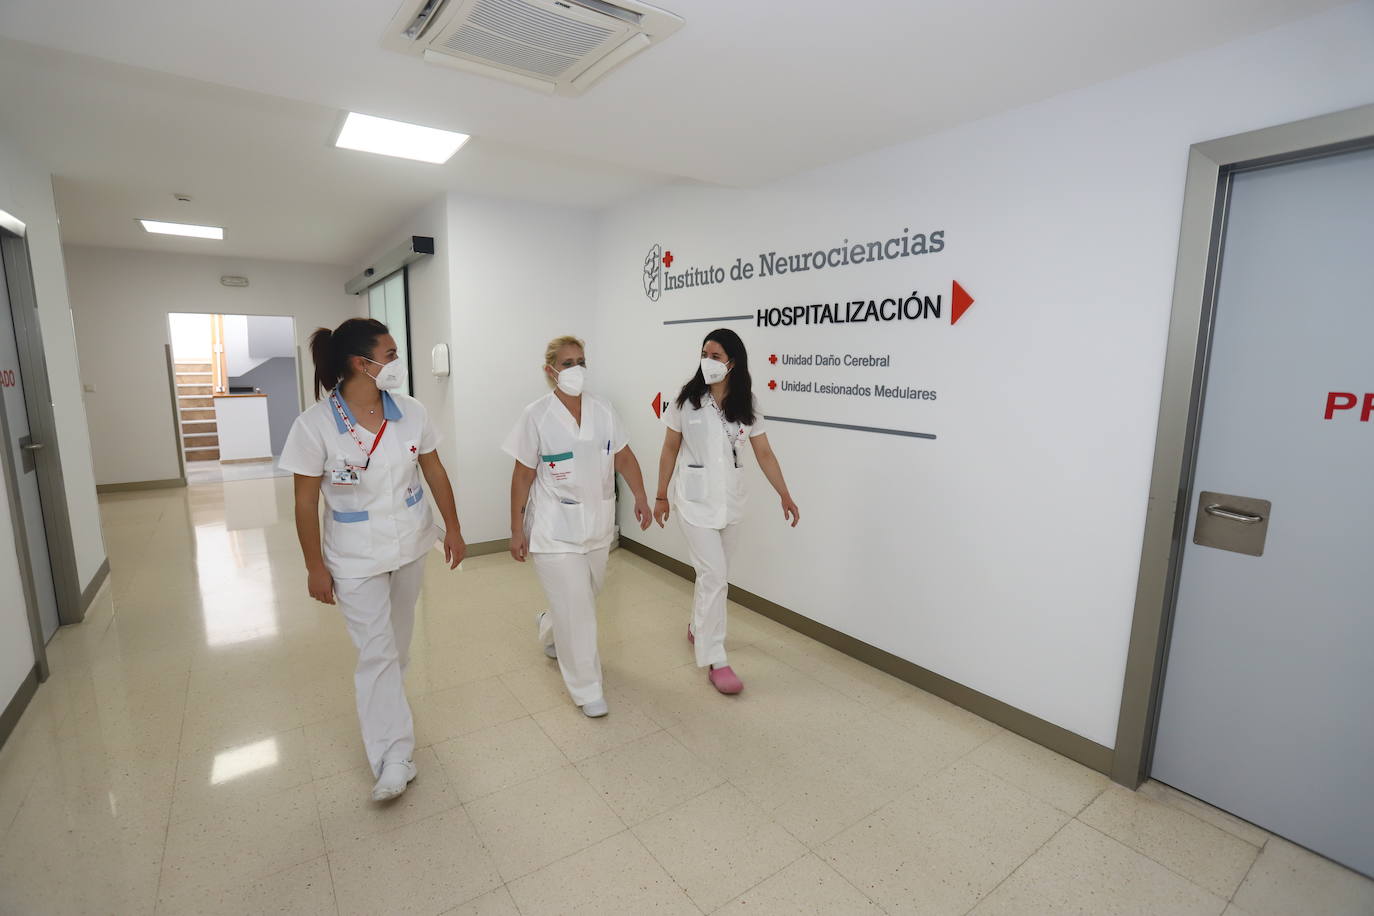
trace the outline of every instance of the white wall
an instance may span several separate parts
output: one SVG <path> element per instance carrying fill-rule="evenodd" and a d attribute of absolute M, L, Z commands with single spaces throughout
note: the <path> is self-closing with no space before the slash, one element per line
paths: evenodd
<path fill-rule="evenodd" d="M 295 340 L 294 323 L 290 318 L 282 317 L 252 316 L 247 319 L 248 348 L 250 356 L 260 364 L 268 359 L 284 357 L 295 357 Z"/>
<path fill-rule="evenodd" d="M 273 455 L 268 412 L 268 398 L 253 396 L 215 397 L 216 427 L 221 459 L 230 461 L 269 458 Z"/>
<path fill-rule="evenodd" d="M 174 356 L 177 361 L 188 362 L 210 362 L 212 354 L 212 339 L 211 316 L 206 314 L 196 314 L 174 313 L 169 315 L 169 327 Z"/>
<path fill-rule="evenodd" d="M 248 324 L 248 317 L 244 315 L 224 315 L 223 319 L 225 360 L 225 369 L 228 376 L 239 376 L 249 371 L 261 362 L 250 356 Z"/>
<path fill-rule="evenodd" d="M 591 330 L 595 285 L 595 217 L 590 212 L 451 194 L 438 198 L 377 240 L 372 256 L 396 246 L 407 235 L 433 235 L 436 254 L 410 265 L 409 282 L 412 353 L 405 354 L 415 368 L 415 395 L 426 405 L 444 438 L 439 453 L 453 479 L 464 536 L 471 543 L 508 538 L 511 460 L 500 451 L 500 444 L 526 404 L 548 392 L 541 373 L 544 346 L 550 338 L 566 333 L 586 337 Z M 430 350 L 439 341 L 450 344 L 452 376 L 437 380 L 430 372 Z M 589 363 L 607 350 L 589 339 Z M 589 390 L 601 390 L 593 367 Z"/>
<path fill-rule="evenodd" d="M 755 468 L 748 471 L 752 500 L 731 579 L 752 592 L 1110 747 L 1114 741 L 1145 513 L 1188 145 L 1374 101 L 1374 5 L 1358 4 L 1250 39 L 754 191 L 685 188 L 647 195 L 609 213 L 600 232 L 597 335 L 591 359 L 597 389 L 610 392 L 629 424 L 641 463 L 655 466 L 663 432 L 648 406 L 656 392 L 673 393 L 692 371 L 707 324 L 664 327 L 666 319 L 744 314 L 771 306 L 888 296 L 916 290 L 949 298 L 951 280 L 959 280 L 977 301 L 957 327 L 942 321 L 759 329 L 753 320 L 731 323 L 750 347 L 760 400 L 769 414 L 934 432 L 936 442 L 776 423 L 770 435 L 804 518 L 798 530 L 784 529 L 775 496 Z M 650 303 L 641 289 L 641 264 L 655 242 L 674 252 L 676 268 L 758 260 L 759 252 L 814 250 L 902 233 L 944 229 L 946 250 L 909 259 L 673 291 Z M 902 384 L 939 391 L 934 403 L 769 393 L 772 377 Z M 891 370 L 780 370 L 768 366 L 770 352 L 890 353 Z M 681 560 L 688 556 L 677 528 L 634 536 Z M 563 264 L 546 272 L 572 287 Z"/>
<path fill-rule="evenodd" d="M 106 558 L 101 529 L 84 407 L 81 397 L 77 355 L 50 178 L 8 142 L 0 141 L 0 207 L 25 222 L 58 438 L 67 504 L 73 536 L 79 584 L 83 589 L 93 580 Z M 33 664 L 27 617 L 20 601 L 0 600 L 0 708 L 7 704 Z M 19 569 L 7 499 L 0 493 L 0 596 L 20 595 Z"/>
<path fill-rule="evenodd" d="M 360 303 L 342 290 L 350 271 L 339 266 L 171 254 L 69 245 L 65 252 L 84 383 L 95 385 L 96 391 L 87 395 L 97 483 L 106 484 L 177 478 L 178 474 L 177 446 L 163 350 L 168 341 L 167 314 L 177 312 L 288 316 L 296 319 L 296 332 L 305 362 L 307 404 L 310 400 L 308 336 L 318 326 L 336 327 L 343 319 L 360 314 Z M 247 276 L 251 284 L 244 288 L 223 287 L 218 280 L 223 273 Z"/>
<path fill-rule="evenodd" d="M 595 218 L 589 212 L 504 201 L 495 201 L 455 194 L 449 197 L 452 350 L 454 369 L 451 394 L 457 441 L 456 456 L 460 517 L 469 543 L 509 538 L 511 460 L 499 447 L 526 405 L 549 392 L 541 369 L 547 340 L 565 333 L 587 339 L 588 391 L 610 394 L 609 375 L 604 373 L 615 351 L 592 335 L 596 285 Z"/>

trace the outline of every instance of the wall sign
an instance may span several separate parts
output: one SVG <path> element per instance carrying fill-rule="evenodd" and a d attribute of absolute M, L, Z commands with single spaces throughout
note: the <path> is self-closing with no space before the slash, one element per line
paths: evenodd
<path fill-rule="evenodd" d="M 901 234 L 884 239 L 852 243 L 847 237 L 836 246 L 796 252 L 765 251 L 747 261 L 737 256 L 729 269 L 717 265 L 697 266 L 679 266 L 674 274 L 669 272 L 677 258 L 658 243 L 650 247 L 642 265 L 645 296 L 656 302 L 664 292 L 753 279 L 881 262 L 942 252 L 946 245 L 944 229 L 912 234 L 909 228 L 904 227 Z"/>
<path fill-rule="evenodd" d="M 755 382 L 781 397 L 772 402 L 796 406 L 799 416 L 765 416 L 771 421 L 935 440 L 935 433 L 846 423 L 804 416 L 809 413 L 843 415 L 852 399 L 910 405 L 938 401 L 939 391 L 928 381 L 893 378 L 892 369 L 903 370 L 900 349 L 893 347 L 892 335 L 902 328 L 948 321 L 952 327 L 965 317 L 975 300 L 957 280 L 951 280 L 938 293 L 877 291 L 851 298 L 764 304 L 748 314 L 667 317 L 662 325 L 752 322 L 755 328 L 778 333 L 765 370 L 754 368 Z M 749 258 L 736 257 L 731 265 L 681 263 L 681 256 L 657 243 L 648 248 L 641 267 L 644 294 L 653 303 L 673 292 L 782 276 L 868 265 L 941 253 L 947 245 L 944 229 L 912 234 L 906 227 L 901 234 L 878 240 L 853 243 L 847 238 L 832 247 L 796 252 L 765 251 Z M 882 330 L 881 349 L 867 350 L 857 341 L 840 348 L 807 348 L 803 341 L 789 340 L 797 329 L 828 329 L 840 333 L 866 329 Z M 660 418 L 665 405 L 662 391 L 649 404 Z M 824 278 L 833 297 L 833 278 Z"/>

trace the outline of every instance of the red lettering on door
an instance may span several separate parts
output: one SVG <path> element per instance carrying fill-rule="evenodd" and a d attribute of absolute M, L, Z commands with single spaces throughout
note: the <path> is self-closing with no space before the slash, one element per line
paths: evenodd
<path fill-rule="evenodd" d="M 1350 410 L 1360 403 L 1360 399 L 1356 394 L 1347 392 L 1328 392 L 1324 417 L 1328 420 L 1332 419 L 1336 411 Z M 1369 422 L 1374 414 L 1374 393 L 1364 393 L 1360 416 L 1360 422 Z"/>
<path fill-rule="evenodd" d="M 1327 399 L 1325 414 L 1325 419 L 1329 420 L 1333 418 L 1335 410 L 1345 410 L 1354 407 L 1358 401 L 1357 397 L 1353 393 L 1335 392 L 1329 392 Z M 1337 403 L 1337 398 L 1345 400 L 1345 403 Z"/>

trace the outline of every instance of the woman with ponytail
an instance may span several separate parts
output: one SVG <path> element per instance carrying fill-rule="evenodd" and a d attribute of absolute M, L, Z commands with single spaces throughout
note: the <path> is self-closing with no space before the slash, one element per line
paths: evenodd
<path fill-rule="evenodd" d="M 319 602 L 339 606 L 359 655 L 355 672 L 356 702 L 365 749 L 376 781 L 370 797 L 379 802 L 400 795 L 416 775 L 414 725 L 403 682 L 426 555 L 436 540 L 442 540 L 448 565 L 455 569 L 465 552 L 450 481 L 436 450 L 439 437 L 420 402 L 395 390 L 405 382 L 405 369 L 387 327 L 376 320 L 353 318 L 332 331 L 321 327 L 310 338 L 317 402 L 296 418 L 279 463 L 294 475 L 296 525 L 308 576 L 308 593 Z M 443 518 L 444 531 L 435 528 L 425 486 Z M 321 495 L 325 506 L 322 534 L 320 510 Z"/>
<path fill-rule="evenodd" d="M 697 370 L 664 412 L 665 431 L 654 514 L 661 528 L 666 524 L 671 507 L 676 508 L 696 574 L 692 620 L 687 637 L 694 644 L 697 666 L 708 668 L 708 681 L 722 694 L 738 694 L 744 686 L 728 663 L 725 649 L 728 560 L 733 550 L 744 505 L 743 464 L 746 442 L 750 445 L 761 469 L 780 497 L 784 517 L 795 528 L 800 512 L 790 496 L 777 459 L 767 439 L 764 419 L 753 396 L 747 352 L 740 337 L 730 329 L 716 329 L 704 338 Z"/>

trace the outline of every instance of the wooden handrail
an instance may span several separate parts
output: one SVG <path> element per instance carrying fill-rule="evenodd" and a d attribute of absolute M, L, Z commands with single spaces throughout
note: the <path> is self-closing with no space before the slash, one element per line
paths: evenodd
<path fill-rule="evenodd" d="M 211 316 L 211 326 L 212 350 L 211 355 L 213 392 L 222 394 L 228 391 L 227 371 L 224 341 L 224 326 L 223 315 L 216 314 Z"/>

